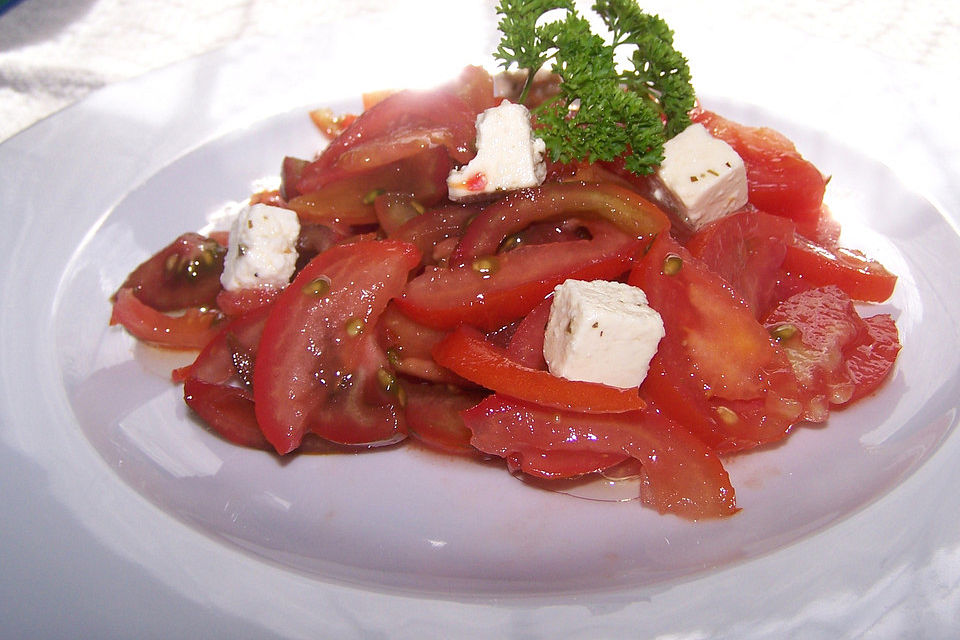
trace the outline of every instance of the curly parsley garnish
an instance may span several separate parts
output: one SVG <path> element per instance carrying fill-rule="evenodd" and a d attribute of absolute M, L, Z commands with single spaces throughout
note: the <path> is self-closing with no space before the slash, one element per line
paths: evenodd
<path fill-rule="evenodd" d="M 558 95 L 533 109 L 538 125 L 537 135 L 543 139 L 554 161 L 569 162 L 574 160 L 609 161 L 625 154 L 626 169 L 638 173 L 649 173 L 663 160 L 663 142 L 691 124 L 687 113 L 694 107 L 694 95 L 686 59 L 673 48 L 673 33 L 660 17 L 644 13 L 633 0 L 596 0 L 593 8 L 610 32 L 608 40 L 592 31 L 590 23 L 576 12 L 573 0 L 500 0 L 497 10 L 502 38 L 495 55 L 506 70 L 514 66 L 529 72 L 519 100 L 524 103 L 537 71 L 547 66 L 562 79 Z M 547 12 L 560 12 L 564 17 L 552 21 Z M 616 58 L 629 60 L 629 66 L 620 69 Z"/>

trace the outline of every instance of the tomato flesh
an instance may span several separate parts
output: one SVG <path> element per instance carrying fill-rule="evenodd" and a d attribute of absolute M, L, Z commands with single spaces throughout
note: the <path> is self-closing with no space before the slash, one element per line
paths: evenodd
<path fill-rule="evenodd" d="M 645 403 L 639 396 L 636 389 L 621 389 L 597 383 L 567 380 L 541 370 L 532 369 L 519 364 L 511 359 L 506 351 L 489 343 L 482 334 L 472 329 L 462 327 L 445 337 L 433 350 L 434 357 L 438 364 L 481 386 L 544 406 L 593 413 L 619 413 L 644 409 Z"/>
<path fill-rule="evenodd" d="M 381 369 L 389 372 L 384 359 L 378 362 L 369 355 L 377 350 L 365 332 L 372 327 L 390 299 L 402 293 L 408 273 L 419 261 L 419 251 L 407 243 L 384 241 L 337 245 L 320 254 L 305 267 L 275 302 L 265 326 L 254 373 L 254 389 L 257 419 L 266 437 L 279 453 L 285 454 L 296 448 L 308 430 L 330 440 L 347 444 L 374 444 L 402 437 L 401 428 L 389 418 L 378 424 L 368 424 L 356 432 L 344 433 L 332 415 L 317 416 L 327 406 L 338 403 L 342 409 L 360 409 L 373 398 L 373 408 L 390 404 L 369 391 Z"/>
<path fill-rule="evenodd" d="M 648 482 L 641 498 L 662 513 L 673 513 L 689 518 L 711 518 L 729 516 L 737 511 L 734 490 L 720 461 L 706 446 L 675 423 L 652 411 L 597 415 L 551 409 L 496 394 L 463 414 L 466 424 L 473 434 L 471 441 L 478 449 L 501 457 L 517 459 L 522 469 L 524 459 L 535 458 L 542 451 L 565 451 L 598 454 L 628 455 L 640 461 Z"/>
<path fill-rule="evenodd" d="M 117 292 L 110 320 L 111 325 L 120 324 L 132 335 L 140 341 L 164 348 L 188 350 L 202 348 L 220 331 L 217 325 L 222 317 L 218 312 L 192 308 L 177 316 L 167 315 L 143 303 L 136 297 L 131 289 L 123 288 Z"/>

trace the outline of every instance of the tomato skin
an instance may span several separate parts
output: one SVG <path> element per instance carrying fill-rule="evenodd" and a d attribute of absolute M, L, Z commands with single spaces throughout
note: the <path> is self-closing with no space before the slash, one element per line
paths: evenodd
<path fill-rule="evenodd" d="M 657 237 L 647 253 L 630 274 L 628 282 L 645 290 L 651 307 L 660 313 L 666 332 L 650 365 L 650 370 L 641 390 L 654 406 L 690 429 L 716 450 L 725 452 L 745 449 L 784 438 L 799 417 L 801 392 L 786 356 L 747 307 L 718 276 L 712 273 L 668 235 Z"/>
<path fill-rule="evenodd" d="M 473 435 L 471 442 L 480 450 L 508 459 L 513 458 L 523 468 L 523 460 L 534 459 L 543 451 L 562 451 L 591 454 L 627 455 L 640 460 L 648 481 L 642 499 L 662 513 L 672 513 L 690 519 L 725 517 L 737 512 L 734 490 L 719 459 L 702 443 L 674 422 L 651 410 L 617 414 L 594 415 L 551 409 L 495 394 L 463 414 L 465 422 Z"/>
<path fill-rule="evenodd" d="M 495 330 L 524 316 L 553 290 L 555 286 L 570 278 L 587 280 L 616 278 L 628 270 L 643 241 L 631 238 L 603 220 L 592 220 L 584 223 L 593 235 L 592 239 L 521 247 L 490 258 L 493 268 L 490 273 L 475 269 L 472 264 L 447 268 L 431 268 L 412 280 L 397 305 L 407 315 L 423 324 L 437 328 L 451 329 L 465 323 L 485 331 Z"/>
<path fill-rule="evenodd" d="M 803 291 L 785 300 L 766 317 L 765 324 L 771 330 L 786 328 L 796 329 L 781 337 L 780 342 L 792 364 L 795 373 L 806 394 L 804 401 L 804 418 L 814 422 L 826 421 L 831 405 L 845 405 L 874 390 L 889 373 L 900 347 L 895 326 L 889 317 L 876 316 L 868 323 L 859 316 L 849 296 L 835 285 Z"/>
<path fill-rule="evenodd" d="M 814 165 L 802 157 L 791 141 L 778 132 L 766 127 L 750 127 L 722 117 L 706 109 L 698 108 L 691 115 L 692 121 L 702 123 L 712 135 L 727 142 L 743 159 L 747 173 L 749 202 L 762 211 L 790 218 L 799 223 L 815 222 L 819 218 L 827 180 Z"/>
<path fill-rule="evenodd" d="M 218 312 L 195 309 L 187 309 L 183 315 L 177 316 L 167 315 L 141 302 L 129 288 L 122 288 L 117 292 L 110 320 L 111 325 L 120 324 L 132 335 L 140 341 L 163 348 L 187 350 L 203 348 L 219 331 L 217 324 L 221 318 Z"/>
<path fill-rule="evenodd" d="M 410 244 L 387 240 L 380 242 L 364 241 L 332 247 L 312 260 L 283 292 L 272 307 L 263 332 L 254 372 L 254 389 L 257 419 L 267 439 L 281 455 L 297 448 L 308 429 L 327 439 L 346 444 L 375 444 L 402 436 L 396 423 L 386 419 L 380 424 L 351 423 L 358 432 L 343 433 L 329 408 L 353 409 L 370 400 L 370 386 L 376 387 L 379 368 L 387 370 L 385 361 L 367 330 L 371 329 L 390 299 L 400 294 L 406 281 L 408 271 L 419 263 L 419 252 Z M 364 332 L 349 331 L 359 323 Z M 372 408 L 384 407 L 376 401 Z"/>
<path fill-rule="evenodd" d="M 378 222 L 373 195 L 386 192 L 406 194 L 426 206 L 431 206 L 444 198 L 446 194 L 446 178 L 452 165 L 444 149 L 437 148 L 410 155 L 394 162 L 380 165 L 368 171 L 351 173 L 340 179 L 328 182 L 313 191 L 306 191 L 289 201 L 287 206 L 298 214 L 302 223 L 324 224 L 345 233 L 353 226 L 374 224 Z"/>
<path fill-rule="evenodd" d="M 136 297 L 145 304 L 159 311 L 174 311 L 193 307 L 212 306 L 221 288 L 220 280 L 226 248 L 213 239 L 194 233 L 187 233 L 180 236 L 131 272 L 120 288 L 131 290 Z"/>
<path fill-rule="evenodd" d="M 412 243 L 421 251 L 423 264 L 428 265 L 446 262 L 453 248 L 450 243 L 459 241 L 469 220 L 481 210 L 478 205 L 441 205 L 409 220 L 394 231 L 388 233 L 388 237 Z"/>
<path fill-rule="evenodd" d="M 744 209 L 706 225 L 695 233 L 686 244 L 691 253 L 730 285 L 734 292 L 744 300 L 757 318 L 764 316 L 775 301 L 775 295 L 777 276 L 795 234 L 795 226 L 790 220 L 751 209 Z"/>
<path fill-rule="evenodd" d="M 566 183 L 548 183 L 538 188 L 517 191 L 486 207 L 468 227 L 450 260 L 455 264 L 465 264 L 477 257 L 495 254 L 506 237 L 521 231 L 534 222 L 563 217 L 579 217 L 590 216 L 604 219 L 616 225 L 626 234 L 635 238 L 650 238 L 671 228 L 669 219 L 659 208 L 631 191 L 617 185 L 570 182 Z"/>
<path fill-rule="evenodd" d="M 184 398 L 186 403 L 204 422 L 225 439 L 237 445 L 270 451 L 270 445 L 264 437 L 256 421 L 253 393 L 246 389 L 229 385 L 208 383 L 196 378 L 188 378 L 184 383 Z"/>
<path fill-rule="evenodd" d="M 442 127 L 450 132 L 449 146 L 435 148 L 447 153 L 458 162 L 468 162 L 475 153 L 472 147 L 475 136 L 475 124 L 476 112 L 459 97 L 443 89 L 425 92 L 401 91 L 390 95 L 359 116 L 313 161 L 302 169 L 296 187 L 298 193 L 308 193 L 321 189 L 324 185 L 355 173 L 355 167 L 344 168 L 337 165 L 344 154 L 363 145 L 378 145 L 386 151 L 391 140 L 397 140 L 412 130 Z M 383 164 L 374 157 L 366 166 L 370 168 Z M 390 154 L 382 156 L 393 161 L 396 157 Z M 414 152 L 418 149 L 414 146 L 407 149 Z"/>
<path fill-rule="evenodd" d="M 430 448 L 453 454 L 471 456 L 479 454 L 470 443 L 471 433 L 466 427 L 461 413 L 474 406 L 487 396 L 487 392 L 476 389 L 465 389 L 430 383 L 414 383 L 404 385 L 406 395 L 405 418 L 410 435 Z"/>
<path fill-rule="evenodd" d="M 282 289 L 271 285 L 233 291 L 223 290 L 217 295 L 216 302 L 217 307 L 227 316 L 235 317 L 261 307 L 269 306 L 279 295 Z"/>
<path fill-rule="evenodd" d="M 812 288 L 834 285 L 838 287 L 854 299 L 863 301 L 882 302 L 888 299 L 892 294 L 898 278 L 889 272 L 883 265 L 866 257 L 859 251 L 843 248 L 830 249 L 798 235 L 787 248 L 783 268 L 793 275 L 801 277 L 808 286 Z"/>
<path fill-rule="evenodd" d="M 516 362 L 532 369 L 546 370 L 548 368 L 543 353 L 544 338 L 553 300 L 552 294 L 540 303 L 526 316 L 519 323 L 512 335 L 506 348 L 512 359 Z"/>
<path fill-rule="evenodd" d="M 589 413 L 619 413 L 644 409 L 645 403 L 639 396 L 636 389 L 622 389 L 596 383 L 569 380 L 555 376 L 547 372 L 526 367 L 513 361 L 505 350 L 492 345 L 475 329 L 462 327 L 447 335 L 433 350 L 433 356 L 437 363 L 472 382 L 501 393 L 549 407 L 574 410 Z"/>
<path fill-rule="evenodd" d="M 892 317 L 888 314 L 878 314 L 864 319 L 869 337 L 848 352 L 845 365 L 847 373 L 855 386 L 854 392 L 847 404 L 851 403 L 874 392 L 891 373 L 898 354 L 901 348 L 897 327 Z"/>

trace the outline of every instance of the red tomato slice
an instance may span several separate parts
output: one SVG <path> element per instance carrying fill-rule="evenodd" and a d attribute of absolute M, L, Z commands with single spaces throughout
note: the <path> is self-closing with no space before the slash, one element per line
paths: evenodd
<path fill-rule="evenodd" d="M 267 450 L 271 449 L 270 445 L 264 437 L 257 423 L 252 391 L 239 387 L 205 382 L 195 378 L 188 378 L 184 384 L 184 398 L 186 403 L 208 425 L 225 439 L 241 446 Z"/>
<path fill-rule="evenodd" d="M 476 258 L 497 253 L 505 238 L 526 228 L 534 222 L 550 219 L 591 216 L 604 219 L 616 225 L 626 234 L 635 238 L 649 238 L 670 228 L 669 219 L 658 207 L 625 188 L 611 184 L 570 183 L 548 183 L 538 188 L 514 192 L 485 208 L 469 225 L 451 259 L 454 264 L 466 264 Z"/>
<path fill-rule="evenodd" d="M 471 433 L 466 427 L 461 414 L 481 401 L 488 393 L 482 390 L 457 388 L 439 384 L 424 383 L 405 385 L 406 399 L 405 413 L 407 426 L 411 435 L 430 448 L 459 455 L 474 455 L 478 452 L 470 443 Z"/>
<path fill-rule="evenodd" d="M 408 195 L 423 205 L 431 206 L 447 196 L 446 179 L 452 165 L 446 153 L 441 149 L 431 149 L 388 164 L 384 164 L 363 173 L 352 173 L 336 181 L 329 181 L 317 190 L 306 192 L 290 200 L 287 206 L 297 212 L 302 222 L 323 224 L 338 229 L 352 226 L 374 224 L 378 222 L 374 203 L 376 197 L 383 193 L 400 193 Z"/>
<path fill-rule="evenodd" d="M 622 389 L 591 382 L 573 381 L 554 376 L 547 372 L 526 367 L 511 360 L 506 351 L 491 344 L 480 333 L 473 329 L 462 327 L 450 334 L 434 348 L 433 355 L 438 364 L 471 381 L 494 391 L 549 407 L 574 410 L 589 413 L 618 413 L 640 410 L 646 405 L 635 389 Z"/>
<path fill-rule="evenodd" d="M 730 285 L 734 292 L 746 302 L 757 318 L 764 316 L 773 304 L 778 273 L 795 233 L 794 224 L 787 219 L 751 209 L 746 209 L 720 219 L 703 227 L 692 236 L 687 245 L 691 253 Z"/>
<path fill-rule="evenodd" d="M 783 265 L 784 269 L 793 275 L 798 276 L 811 288 L 835 285 L 854 299 L 864 301 L 881 302 L 887 300 L 892 294 L 898 278 L 878 262 L 868 258 L 859 251 L 843 248 L 829 249 L 797 234 L 788 247 Z"/>
<path fill-rule="evenodd" d="M 236 317 L 255 309 L 270 305 L 277 297 L 282 289 L 271 285 L 262 286 L 235 291 L 221 290 L 216 299 L 216 305 L 227 316 Z"/>
<path fill-rule="evenodd" d="M 189 350 L 203 348 L 219 331 L 218 323 L 222 317 L 218 312 L 201 310 L 196 308 L 188 309 L 181 316 L 170 316 L 148 306 L 135 297 L 131 289 L 123 288 L 117 292 L 110 321 L 111 325 L 120 324 L 132 335 L 140 341 L 164 348 Z"/>
<path fill-rule="evenodd" d="M 212 306 L 221 288 L 220 280 L 226 248 L 214 240 L 195 233 L 185 233 L 132 271 L 120 289 L 130 289 L 141 302 L 159 311 L 174 311 L 193 307 Z"/>
<path fill-rule="evenodd" d="M 846 370 L 856 388 L 848 404 L 873 392 L 889 376 L 901 347 L 897 328 L 892 317 L 887 313 L 864 318 L 869 338 L 847 352 Z"/>
<path fill-rule="evenodd" d="M 518 325 L 513 333 L 507 346 L 507 350 L 513 360 L 532 369 L 547 370 L 547 365 L 543 353 L 544 336 L 548 322 L 553 299 L 552 294 L 535 307 Z"/>
<path fill-rule="evenodd" d="M 634 257 L 642 246 L 642 241 L 626 236 L 611 224 L 602 220 L 590 220 L 583 223 L 592 235 L 592 239 L 521 247 L 499 255 L 482 258 L 469 265 L 449 268 L 430 268 L 410 282 L 402 298 L 397 301 L 398 307 L 407 315 L 425 325 L 448 329 L 467 324 L 489 332 L 525 316 L 558 285 L 568 278 L 588 280 L 617 278 L 629 269 Z"/>
<path fill-rule="evenodd" d="M 815 222 L 819 217 L 827 180 L 814 165 L 802 157 L 790 140 L 772 129 L 764 127 L 749 127 L 730 120 L 704 109 L 695 109 L 691 116 L 693 121 L 703 124 L 714 136 L 727 142 L 743 159 L 747 173 L 749 202 L 759 209 L 773 214 L 785 216 L 799 222 Z"/>
<path fill-rule="evenodd" d="M 390 302 L 377 323 L 377 331 L 380 344 L 391 363 L 399 373 L 424 380 L 440 383 L 463 384 L 463 380 L 437 364 L 432 357 L 432 349 L 447 335 L 447 331 L 431 328 L 416 322 L 398 310 L 394 302 Z"/>
<path fill-rule="evenodd" d="M 481 209 L 476 205 L 445 205 L 428 211 L 409 220 L 394 231 L 387 231 L 388 237 L 412 243 L 421 251 L 423 264 L 435 264 L 445 262 L 453 248 L 448 242 L 460 240 L 469 220 L 478 214 Z"/>
<path fill-rule="evenodd" d="M 471 442 L 480 450 L 509 459 L 514 458 L 522 466 L 524 460 L 543 451 L 566 451 L 574 453 L 628 455 L 640 461 L 648 483 L 642 494 L 643 501 L 663 513 L 672 513 L 689 519 L 722 517 L 736 513 L 735 494 L 720 460 L 704 445 L 675 423 L 653 411 L 642 411 L 619 414 L 594 415 L 549 409 L 532 404 L 503 397 L 497 393 L 464 414 L 466 424 L 473 434 Z"/>
<path fill-rule="evenodd" d="M 436 90 L 428 92 L 401 91 L 389 96 L 363 113 L 335 139 L 329 145 L 318 158 L 303 168 L 295 190 L 299 193 L 309 193 L 317 190 L 329 183 L 350 175 L 353 171 L 338 166 L 338 161 L 348 151 L 360 145 L 378 141 L 383 150 L 388 150 L 390 140 L 400 141 L 409 131 L 433 127 L 444 127 L 450 132 L 449 146 L 445 147 L 447 153 L 458 162 L 467 162 L 475 153 L 474 148 L 476 112 L 459 97 L 444 90 Z M 379 166 L 382 162 L 377 158 L 372 158 L 367 168 Z M 391 153 L 384 158 L 396 159 Z"/>
<path fill-rule="evenodd" d="M 252 384 L 253 365 L 263 328 L 269 313 L 269 306 L 254 308 L 232 320 L 225 326 L 206 344 L 192 364 L 174 372 L 174 380 L 183 380 L 190 378 L 213 384 L 222 384 L 232 380 L 237 381 L 248 387 Z"/>
<path fill-rule="evenodd" d="M 659 237 L 631 273 L 628 282 L 644 290 L 652 307 L 661 314 L 666 332 L 651 363 L 650 372 L 641 389 L 655 406 L 693 430 L 711 446 L 723 451 L 739 450 L 782 438 L 799 418 L 801 393 L 786 356 L 771 339 L 766 329 L 758 323 L 749 309 L 717 275 L 713 274 L 668 236 Z"/>
<path fill-rule="evenodd" d="M 406 282 L 407 272 L 419 263 L 419 252 L 410 244 L 392 241 L 337 245 L 320 254 L 301 271 L 273 305 L 263 333 L 254 372 L 254 387 L 257 419 L 266 437 L 280 454 L 285 454 L 296 448 L 307 431 L 312 430 L 324 438 L 345 444 L 371 444 L 394 440 L 399 436 L 397 423 L 369 424 L 356 433 L 344 433 L 328 413 L 319 421 L 316 414 L 333 407 L 351 409 L 374 400 L 373 408 L 387 405 L 388 395 L 379 400 L 370 388 L 380 383 L 385 391 L 393 375 L 383 362 L 370 357 L 372 341 L 365 338 L 390 299 L 400 294 Z M 380 367 L 371 373 L 368 368 L 371 363 Z"/>
<path fill-rule="evenodd" d="M 805 419 L 817 422 L 826 421 L 831 405 L 843 405 L 874 390 L 890 371 L 900 346 L 892 319 L 879 317 L 868 324 L 860 317 L 848 295 L 834 285 L 801 292 L 784 301 L 768 315 L 764 323 L 779 339 L 807 396 L 805 400 Z"/>

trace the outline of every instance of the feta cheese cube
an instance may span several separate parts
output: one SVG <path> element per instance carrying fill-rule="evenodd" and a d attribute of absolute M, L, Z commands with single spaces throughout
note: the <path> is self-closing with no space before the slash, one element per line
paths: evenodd
<path fill-rule="evenodd" d="M 221 281 L 224 288 L 233 291 L 264 286 L 285 287 L 294 273 L 297 257 L 296 244 L 300 229 L 299 221 L 296 212 L 287 209 L 261 204 L 256 204 L 243 208 L 234 220 L 231 228 Z"/>
<path fill-rule="evenodd" d="M 476 122 L 477 134 L 477 154 L 466 166 L 452 171 L 447 178 L 448 192 L 450 200 L 467 200 L 502 192 L 541 185 L 546 175 L 546 167 L 543 157 L 546 143 L 534 136 L 530 121 L 530 113 L 524 106 L 504 100 L 500 105 L 489 109 L 478 115 Z"/>
<path fill-rule="evenodd" d="M 638 387 L 646 377 L 651 359 L 655 355 L 660 340 L 665 334 L 663 323 L 659 313 L 650 307 L 642 289 L 618 282 L 567 280 L 556 288 L 544 339 L 544 357 L 552 374 L 572 380 L 596 382 L 622 388 Z"/>
<path fill-rule="evenodd" d="M 741 158 L 727 143 L 712 136 L 702 124 L 694 123 L 664 144 L 664 159 L 657 173 L 660 180 L 679 205 L 680 211 L 692 228 L 697 229 L 742 207 L 747 201 L 747 183 L 745 167 Z"/>

